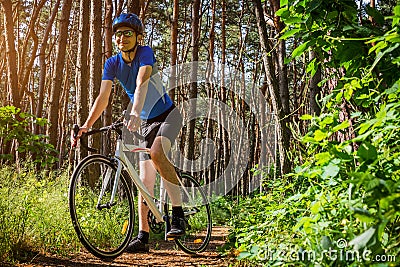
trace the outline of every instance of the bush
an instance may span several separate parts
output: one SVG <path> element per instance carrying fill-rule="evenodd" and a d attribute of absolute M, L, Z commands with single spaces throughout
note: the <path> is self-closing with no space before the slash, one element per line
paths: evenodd
<path fill-rule="evenodd" d="M 38 164 L 42 167 L 48 166 L 54 163 L 58 159 L 53 155 L 57 155 L 57 152 L 52 145 L 47 143 L 48 136 L 40 134 L 37 135 L 32 133 L 31 126 L 36 125 L 42 127 L 48 124 L 47 119 L 38 118 L 30 114 L 22 112 L 20 109 L 13 106 L 0 107 L 0 142 L 2 145 L 2 154 L 0 154 L 0 160 L 5 160 L 11 162 L 15 161 L 16 157 L 15 158 L 16 153 L 23 155 L 29 155 L 32 159 L 34 163 Z M 3 151 L 3 149 L 16 141 L 17 146 L 16 151 Z"/>

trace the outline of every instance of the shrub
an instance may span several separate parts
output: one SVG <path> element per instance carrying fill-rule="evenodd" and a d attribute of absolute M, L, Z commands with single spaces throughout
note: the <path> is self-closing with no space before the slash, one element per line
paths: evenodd
<path fill-rule="evenodd" d="M 52 145 L 47 143 L 48 136 L 40 134 L 37 135 L 32 133 L 31 126 L 36 125 L 42 127 L 48 124 L 47 120 L 42 118 L 38 118 L 30 114 L 21 111 L 20 109 L 13 106 L 0 107 L 0 142 L 2 145 L 2 151 L 5 147 L 10 146 L 12 142 L 16 142 L 17 146 L 16 151 L 4 151 L 0 155 L 0 160 L 5 160 L 11 162 L 15 161 L 15 157 L 16 153 L 23 155 L 30 155 L 34 163 L 36 163 L 43 167 L 50 165 L 58 159 L 54 156 L 57 152 Z"/>

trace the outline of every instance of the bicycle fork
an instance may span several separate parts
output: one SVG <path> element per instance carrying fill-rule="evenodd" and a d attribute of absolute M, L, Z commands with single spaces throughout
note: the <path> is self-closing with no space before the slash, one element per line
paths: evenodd
<path fill-rule="evenodd" d="M 105 208 L 110 208 L 116 204 L 114 201 L 117 192 L 118 184 L 120 177 L 122 168 L 122 164 L 120 160 L 116 161 L 118 161 L 117 171 L 116 171 L 114 179 L 114 183 L 112 187 L 112 191 L 110 199 L 111 200 L 104 204 L 101 204 L 102 199 L 104 195 L 111 178 L 113 170 L 110 166 L 107 170 L 103 176 L 102 183 L 102 187 L 98 200 L 96 207 L 97 209 L 101 210 Z M 118 159 L 119 154 L 119 148 L 120 142 L 118 142 L 117 145 L 116 154 L 116 158 Z"/>

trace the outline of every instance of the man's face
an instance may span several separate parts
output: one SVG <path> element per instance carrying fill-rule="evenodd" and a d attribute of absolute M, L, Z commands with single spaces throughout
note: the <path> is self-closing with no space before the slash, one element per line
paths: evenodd
<path fill-rule="evenodd" d="M 122 51 L 127 51 L 133 48 L 136 44 L 137 39 L 136 37 L 136 33 L 132 28 L 123 26 L 117 29 L 114 34 L 115 36 L 115 41 L 118 48 Z"/>

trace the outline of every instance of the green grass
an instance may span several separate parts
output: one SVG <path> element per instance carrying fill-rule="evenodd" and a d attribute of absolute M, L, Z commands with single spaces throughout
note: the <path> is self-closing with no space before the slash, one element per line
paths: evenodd
<path fill-rule="evenodd" d="M 28 166 L 18 172 L 13 166 L 4 166 L 0 170 L 0 262 L 10 262 L 27 259 L 34 253 L 41 252 L 45 252 L 62 255 L 78 251 L 81 247 L 73 228 L 70 218 L 68 208 L 68 188 L 69 176 L 66 171 L 57 174 L 52 172 L 42 173 L 36 172 L 33 167 Z"/>
<path fill-rule="evenodd" d="M 66 169 L 55 172 L 37 172 L 34 167 L 28 164 L 17 172 L 16 166 L 0 166 L 0 262 L 6 263 L 30 260 L 38 253 L 46 253 L 64 256 L 79 252 L 82 247 L 73 228 L 69 214 L 68 201 L 68 190 L 70 177 Z M 223 197 L 211 203 L 213 225 L 224 225 L 231 219 L 231 202 Z M 164 239 L 164 232 L 157 234 L 151 233 L 153 240 Z M 134 230 L 134 236 L 137 232 L 137 212 L 135 218 L 136 222 Z M 136 196 L 133 204 L 138 205 Z"/>

